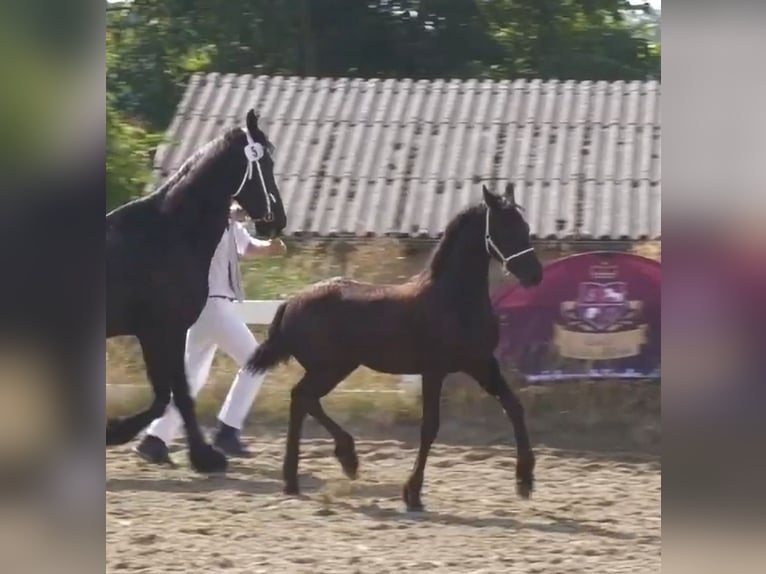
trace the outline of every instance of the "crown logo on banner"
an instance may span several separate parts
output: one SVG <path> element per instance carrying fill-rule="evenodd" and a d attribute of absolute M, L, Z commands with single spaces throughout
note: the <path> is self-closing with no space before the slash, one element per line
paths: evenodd
<path fill-rule="evenodd" d="M 646 326 L 642 320 L 641 314 L 643 301 L 630 299 L 628 282 L 619 280 L 619 268 L 605 260 L 589 267 L 588 280 L 580 282 L 577 287 L 577 295 L 574 300 L 561 302 L 561 308 L 563 323 L 555 326 L 554 340 L 561 356 L 572 358 L 591 360 L 605 360 L 629 357 L 640 354 L 641 348 L 646 342 Z"/>
<path fill-rule="evenodd" d="M 591 266 L 589 270 L 589 274 L 592 279 L 599 280 L 613 280 L 617 278 L 618 274 L 618 267 L 607 262 L 603 262 L 596 265 Z"/>

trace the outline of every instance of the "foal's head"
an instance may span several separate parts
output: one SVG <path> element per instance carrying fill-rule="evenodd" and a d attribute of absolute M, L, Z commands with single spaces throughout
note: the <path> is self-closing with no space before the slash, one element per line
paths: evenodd
<path fill-rule="evenodd" d="M 525 287 L 538 285 L 542 281 L 543 275 L 543 268 L 531 245 L 530 230 L 515 201 L 513 183 L 508 183 L 504 197 L 492 193 L 483 185 L 482 190 L 486 206 L 485 223 L 485 243 L 488 253 L 502 264 L 504 271 L 512 274 L 519 279 L 520 283 Z"/>
<path fill-rule="evenodd" d="M 258 124 L 258 116 L 251 109 L 246 116 L 246 128 L 242 130 L 236 145 L 241 145 L 246 159 L 246 168 L 241 185 L 232 198 L 239 203 L 253 220 L 258 235 L 272 237 L 279 235 L 286 225 L 286 216 L 280 193 L 274 175 L 274 163 L 272 157 L 274 147 Z"/>

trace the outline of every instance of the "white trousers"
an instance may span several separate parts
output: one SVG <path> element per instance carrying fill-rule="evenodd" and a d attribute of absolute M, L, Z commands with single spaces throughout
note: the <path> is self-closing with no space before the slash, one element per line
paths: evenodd
<path fill-rule="evenodd" d="M 219 414 L 219 420 L 229 426 L 240 429 L 265 378 L 265 374 L 253 375 L 242 368 L 247 360 L 258 346 L 258 342 L 237 312 L 236 302 L 215 298 L 210 298 L 196 322 L 187 332 L 185 362 L 191 395 L 195 397 L 207 381 L 216 350 L 220 347 L 240 367 Z M 172 401 L 165 412 L 164 416 L 153 421 L 146 433 L 158 437 L 166 444 L 170 444 L 177 434 L 182 424 L 182 419 Z"/>

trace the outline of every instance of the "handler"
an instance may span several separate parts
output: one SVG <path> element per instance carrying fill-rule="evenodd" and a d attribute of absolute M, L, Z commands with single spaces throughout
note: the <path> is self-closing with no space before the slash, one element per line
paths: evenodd
<path fill-rule="evenodd" d="M 196 322 L 187 332 L 185 360 L 191 395 L 195 397 L 207 381 L 216 350 L 220 347 L 240 367 L 218 416 L 218 425 L 213 444 L 229 456 L 246 457 L 250 455 L 240 438 L 240 431 L 262 384 L 265 374 L 252 375 L 243 367 L 259 344 L 245 322 L 240 317 L 236 306 L 244 297 L 239 266 L 239 257 L 247 259 L 280 255 L 286 252 L 285 244 L 279 239 L 264 241 L 251 236 L 242 223 L 246 214 L 234 203 L 230 212 L 230 219 L 212 258 L 209 271 L 209 294 L 207 303 Z M 148 428 L 144 437 L 133 450 L 145 460 L 155 464 L 171 464 L 168 448 L 183 423 L 175 406 L 171 403 L 162 417 L 155 420 Z"/>

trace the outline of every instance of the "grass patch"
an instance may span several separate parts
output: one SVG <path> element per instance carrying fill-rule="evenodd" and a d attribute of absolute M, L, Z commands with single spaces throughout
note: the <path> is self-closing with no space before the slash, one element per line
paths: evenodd
<path fill-rule="evenodd" d="M 661 393 L 659 384 L 594 381 L 516 389 L 525 409 L 527 424 L 535 442 L 560 447 L 595 448 L 616 446 L 657 450 L 661 436 Z M 360 368 L 321 401 L 329 415 L 352 432 L 378 437 L 393 437 L 399 430 L 412 429 L 420 423 L 421 405 L 419 392 L 390 392 L 399 388 L 399 379 Z M 439 440 L 473 441 L 489 439 L 504 442 L 512 441 L 512 429 L 499 403 L 484 393 L 472 379 L 452 374 L 445 383 L 442 401 L 442 429 Z M 284 432 L 288 420 L 290 388 L 301 377 L 302 369 L 292 361 L 269 373 L 247 420 L 248 430 L 269 428 Z M 201 392 L 195 405 L 202 425 L 214 422 L 236 372 L 235 366 L 225 359 L 219 359 L 222 365 L 214 371 L 216 376 Z M 145 384 L 107 403 L 109 416 L 132 414 L 145 407 L 150 401 L 149 385 Z M 360 390 L 389 392 L 342 392 Z"/>

